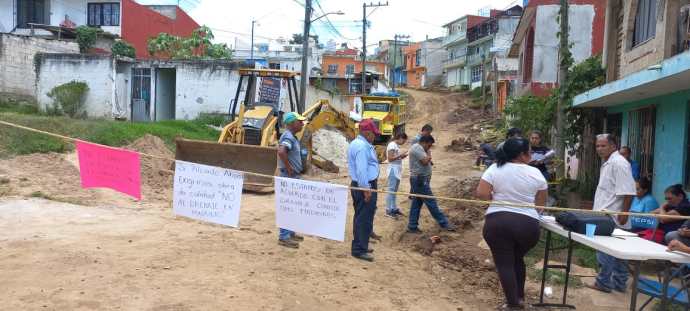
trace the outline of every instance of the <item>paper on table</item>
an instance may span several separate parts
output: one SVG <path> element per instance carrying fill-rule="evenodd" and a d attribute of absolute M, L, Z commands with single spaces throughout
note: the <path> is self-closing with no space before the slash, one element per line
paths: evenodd
<path fill-rule="evenodd" d="M 613 230 L 612 236 L 622 236 L 637 237 L 638 235 L 638 234 L 631 232 L 623 230 L 617 228 Z"/>

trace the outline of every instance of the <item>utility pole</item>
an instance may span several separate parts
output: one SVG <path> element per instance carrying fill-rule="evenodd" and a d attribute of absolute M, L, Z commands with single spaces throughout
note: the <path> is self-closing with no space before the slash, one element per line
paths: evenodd
<path fill-rule="evenodd" d="M 366 57 L 367 53 L 366 44 L 367 15 L 367 8 L 375 8 L 379 7 L 388 6 L 388 1 L 384 4 L 380 3 L 376 4 L 371 3 L 369 4 L 363 3 L 363 28 L 362 43 L 363 41 L 362 48 L 362 68 L 361 73 L 362 77 L 361 86 L 361 94 L 364 95 L 366 94 Z"/>
<path fill-rule="evenodd" d="M 253 67 L 254 65 L 254 30 L 256 22 L 256 20 L 252 19 L 251 33 L 250 54 L 250 62 L 251 60 Z"/>
<path fill-rule="evenodd" d="M 309 46 L 309 35 L 311 22 L 312 6 L 312 0 L 305 0 L 305 10 L 304 27 L 303 32 L 301 72 L 300 79 L 300 90 L 298 104 L 298 112 L 301 113 L 304 111 L 306 103 L 306 99 L 308 76 L 308 68 Z"/>
<path fill-rule="evenodd" d="M 559 95 L 556 110 L 556 133 L 555 138 L 556 140 L 554 145 L 556 152 L 556 156 L 559 161 L 564 161 L 565 149 L 563 138 L 564 134 L 564 107 L 566 99 L 566 94 L 569 64 L 570 63 L 567 59 L 571 57 L 569 50 L 569 23 L 568 12 L 569 6 L 567 0 L 560 0 L 560 35 L 559 58 L 560 63 L 559 74 Z M 565 170 L 562 166 L 556 169 L 556 178 L 561 179 L 565 174 Z"/>

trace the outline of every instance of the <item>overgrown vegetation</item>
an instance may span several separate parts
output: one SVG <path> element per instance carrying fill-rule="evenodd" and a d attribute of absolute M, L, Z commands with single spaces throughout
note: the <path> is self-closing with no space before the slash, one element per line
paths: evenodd
<path fill-rule="evenodd" d="M 541 280 L 543 271 L 541 267 L 534 266 L 544 259 L 545 241 L 545 234 L 542 237 L 537 245 L 529 251 L 525 257 L 525 261 L 528 271 L 529 277 L 536 280 Z M 573 243 L 573 264 L 586 268 L 597 269 L 598 267 L 595 250 L 578 243 Z M 565 262 L 567 255 L 567 248 L 564 248 L 568 242 L 567 238 L 552 233 L 551 248 L 563 248 L 552 252 L 550 256 L 550 261 L 554 261 Z M 561 270 L 547 270 L 547 283 L 560 285 L 565 283 L 565 273 Z M 572 285 L 577 285 L 581 284 L 579 278 L 571 274 L 569 281 Z"/>
<path fill-rule="evenodd" d="M 91 27 L 87 26 L 80 26 L 76 28 L 76 40 L 78 44 L 81 53 L 86 53 L 93 47 L 97 40 L 99 34 L 103 32 L 100 28 Z"/>
<path fill-rule="evenodd" d="M 117 40 L 113 45 L 111 50 L 113 55 L 116 56 L 121 56 L 133 58 L 136 58 L 136 51 L 134 47 L 125 41 L 121 40 Z"/>
<path fill-rule="evenodd" d="M 76 81 L 72 81 L 55 87 L 46 95 L 54 101 L 52 107 L 47 107 L 46 112 L 50 115 L 66 115 L 73 118 L 82 118 L 86 116 L 86 114 L 83 108 L 84 104 L 84 97 L 89 88 L 85 82 Z"/>
<path fill-rule="evenodd" d="M 174 151 L 174 141 L 177 136 L 192 139 L 216 141 L 219 133 L 206 125 L 210 119 L 202 119 L 190 121 L 173 120 L 150 123 L 139 123 L 105 120 L 77 120 L 65 117 L 54 117 L 42 115 L 30 115 L 13 112 L 0 112 L 0 120 L 35 128 L 110 146 L 124 146 L 147 134 L 151 134 L 160 137 L 170 149 Z M 0 158 L 23 154 L 57 152 L 65 152 L 74 149 L 72 144 L 46 135 L 0 125 Z"/>
<path fill-rule="evenodd" d="M 182 37 L 176 36 L 166 33 L 160 33 L 159 35 L 148 40 L 148 51 L 150 55 L 160 58 L 166 58 L 182 60 L 189 59 L 230 59 L 232 55 L 232 51 L 225 43 L 217 44 L 213 44 L 214 35 L 210 28 L 206 26 L 202 26 L 192 32 L 191 37 Z"/>

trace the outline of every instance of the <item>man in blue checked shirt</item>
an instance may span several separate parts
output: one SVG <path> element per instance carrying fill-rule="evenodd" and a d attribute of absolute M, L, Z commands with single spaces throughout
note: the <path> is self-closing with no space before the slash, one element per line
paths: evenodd
<path fill-rule="evenodd" d="M 352 181 L 350 186 L 354 187 L 372 189 L 377 189 L 377 180 L 379 172 L 379 165 L 374 146 L 372 144 L 377 135 L 381 135 L 379 129 L 371 119 L 366 119 L 359 123 L 359 135 L 350 144 L 348 150 L 348 170 Z M 376 209 L 377 199 L 377 193 L 369 190 L 351 190 L 355 212 L 353 222 L 353 237 L 351 253 L 353 257 L 367 261 L 373 261 L 374 259 L 368 246 L 370 237 L 373 231 L 373 223 Z"/>

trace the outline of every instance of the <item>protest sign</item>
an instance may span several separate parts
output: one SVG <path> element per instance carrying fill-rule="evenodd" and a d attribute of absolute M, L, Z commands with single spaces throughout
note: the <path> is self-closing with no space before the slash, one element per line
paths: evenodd
<path fill-rule="evenodd" d="M 243 183 L 243 176 L 240 172 L 222 168 L 177 160 L 175 164 L 175 172 L 173 188 L 173 210 L 174 214 L 183 216 L 198 220 L 230 226 L 238 227 Z"/>
<path fill-rule="evenodd" d="M 80 172 L 81 182 L 83 188 L 105 187 L 127 194 L 139 200 L 141 199 L 141 189 L 140 158 L 138 153 L 122 149 L 108 147 L 89 143 L 82 141 L 77 141 L 76 146 L 78 155 Z"/>
<path fill-rule="evenodd" d="M 344 241 L 347 210 L 347 187 L 339 185 L 288 178 L 275 177 L 276 209 L 276 221 L 277 227 L 339 241 Z"/>

